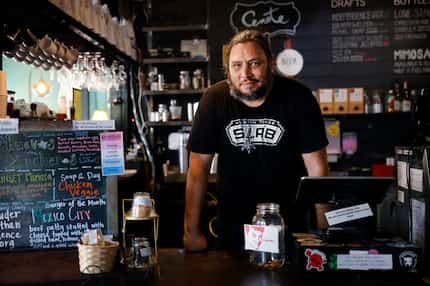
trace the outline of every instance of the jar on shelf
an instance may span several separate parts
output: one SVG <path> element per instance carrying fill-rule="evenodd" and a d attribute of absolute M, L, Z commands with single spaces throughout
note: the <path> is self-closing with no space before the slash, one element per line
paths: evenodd
<path fill-rule="evenodd" d="M 167 108 L 167 105 L 165 104 L 159 104 L 158 107 L 158 111 L 160 118 L 162 122 L 166 122 L 169 121 L 170 117 L 170 113 Z"/>
<path fill-rule="evenodd" d="M 191 82 L 190 75 L 189 71 L 183 71 L 185 70 L 181 71 L 180 70 L 179 81 L 179 88 L 182 89 L 190 89 L 191 87 Z"/>
<path fill-rule="evenodd" d="M 195 71 L 194 69 L 192 81 L 193 89 L 200 89 L 204 88 L 204 78 L 203 71 L 200 69 L 196 69 Z"/>
<path fill-rule="evenodd" d="M 173 99 L 171 101 L 170 99 L 170 104 L 169 109 L 172 121 L 173 120 L 180 120 L 182 117 L 182 106 L 179 106 L 177 102 L 177 100 Z"/>
<path fill-rule="evenodd" d="M 252 220 L 252 226 L 263 226 L 267 228 L 272 227 L 271 233 L 275 233 L 275 237 L 269 238 L 272 240 L 278 245 L 277 249 L 272 249 L 269 251 L 265 249 L 261 250 L 251 250 L 250 255 L 250 263 L 259 267 L 271 269 L 281 268 L 285 262 L 285 226 L 284 221 L 280 213 L 280 208 L 279 204 L 273 203 L 259 203 L 256 207 L 256 213 Z M 262 240 L 263 238 L 262 234 L 254 236 Z M 265 232 L 269 230 L 259 230 Z"/>
<path fill-rule="evenodd" d="M 131 247 L 133 262 L 132 266 L 136 268 L 147 268 L 150 266 L 151 262 L 152 248 L 151 250 L 150 244 L 147 238 L 143 237 L 134 237 L 132 240 L 132 249 Z"/>

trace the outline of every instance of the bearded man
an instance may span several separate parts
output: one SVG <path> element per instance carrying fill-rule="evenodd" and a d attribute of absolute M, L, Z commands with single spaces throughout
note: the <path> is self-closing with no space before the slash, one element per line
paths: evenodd
<path fill-rule="evenodd" d="M 227 52 L 228 63 L 225 67 L 227 79 L 217 83 L 210 87 L 202 97 L 193 124 L 188 143 L 190 154 L 190 161 L 186 185 L 186 199 L 183 240 L 185 249 L 189 251 L 200 251 L 206 249 L 209 244 L 201 229 L 201 216 L 206 194 L 210 168 L 214 154 L 218 153 L 217 182 L 217 219 L 219 240 L 222 247 L 231 250 L 243 250 L 244 244 L 243 225 L 251 223 L 257 203 L 271 202 L 280 204 L 283 217 L 290 231 L 300 230 L 303 224 L 294 203 L 298 183 L 302 176 L 325 176 L 328 172 L 326 149 L 327 141 L 323 119 L 317 102 L 311 91 L 300 82 L 275 74 L 273 57 L 268 39 L 260 32 L 253 30 L 245 30 L 234 36 L 230 41 Z"/>

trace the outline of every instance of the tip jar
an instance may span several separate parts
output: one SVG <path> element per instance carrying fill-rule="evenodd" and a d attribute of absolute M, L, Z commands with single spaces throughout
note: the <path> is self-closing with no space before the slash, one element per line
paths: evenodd
<path fill-rule="evenodd" d="M 259 203 L 256 207 L 256 213 L 253 218 L 251 227 L 254 227 L 255 232 L 252 236 L 256 243 L 256 247 L 250 251 L 250 263 L 259 267 L 269 269 L 274 269 L 281 268 L 285 263 L 285 226 L 284 221 L 280 213 L 280 208 L 279 204 L 273 203 Z"/>

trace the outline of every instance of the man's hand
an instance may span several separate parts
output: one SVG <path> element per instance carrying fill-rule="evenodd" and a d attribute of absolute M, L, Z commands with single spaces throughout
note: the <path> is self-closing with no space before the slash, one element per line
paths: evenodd
<path fill-rule="evenodd" d="M 188 232 L 184 233 L 183 241 L 184 247 L 186 251 L 195 252 L 202 251 L 207 249 L 208 243 L 206 237 L 199 231 L 192 234 Z"/>

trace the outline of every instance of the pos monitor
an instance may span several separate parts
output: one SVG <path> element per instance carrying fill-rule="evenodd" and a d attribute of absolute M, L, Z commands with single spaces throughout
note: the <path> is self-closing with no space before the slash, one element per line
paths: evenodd
<path fill-rule="evenodd" d="M 374 214 L 373 218 L 368 218 L 350 221 L 328 227 L 327 234 L 339 233 L 342 238 L 347 238 L 348 236 L 356 237 L 362 234 L 367 236 L 372 234 L 376 228 L 376 222 L 375 218 L 376 206 L 384 200 L 387 190 L 395 181 L 394 177 L 351 176 L 345 177 L 302 177 L 300 181 L 296 197 L 296 203 L 301 207 L 311 210 L 315 204 L 327 204 L 331 210 L 339 209 L 366 203 L 368 203 Z"/>

